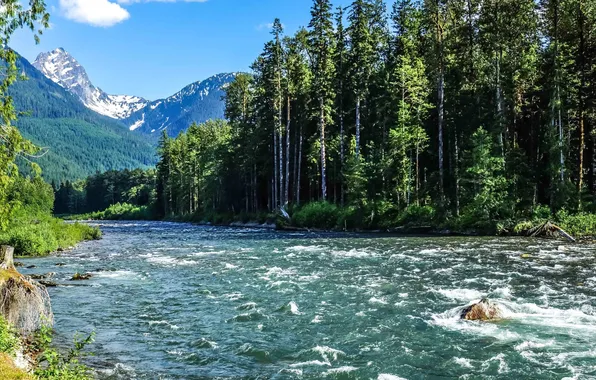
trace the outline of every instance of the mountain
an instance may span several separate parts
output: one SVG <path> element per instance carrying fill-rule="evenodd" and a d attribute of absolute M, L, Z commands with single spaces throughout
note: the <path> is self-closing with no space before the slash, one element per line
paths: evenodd
<path fill-rule="evenodd" d="M 201 123 L 211 119 L 223 119 L 225 106 L 223 99 L 225 87 L 235 78 L 236 73 L 226 73 L 213 76 L 205 80 L 190 84 L 177 93 L 167 98 L 150 102 L 140 97 L 123 95 L 109 95 L 92 84 L 84 68 L 66 51 L 61 47 L 51 52 L 39 54 L 33 65 L 38 69 L 48 78 L 73 94 L 88 108 L 101 114 L 120 120 L 131 130 L 150 135 L 157 135 L 160 130 L 167 129 L 170 136 L 176 136 L 180 131 L 185 130 L 194 122 Z"/>
<path fill-rule="evenodd" d="M 49 79 L 29 63 L 26 59 L 19 57 L 18 64 L 19 70 L 27 76 L 28 80 L 17 82 L 9 89 L 17 110 L 26 112 L 26 116 L 21 116 L 16 124 L 23 135 L 41 147 L 47 148 L 47 153 L 35 160 L 42 168 L 44 177 L 48 180 L 71 180 L 83 178 L 98 171 L 117 169 L 145 167 L 154 165 L 156 161 L 155 149 L 148 137 L 133 133 L 119 121 L 99 114 L 86 107 L 80 99 L 62 86 Z"/>
<path fill-rule="evenodd" d="M 211 119 L 224 119 L 225 102 L 223 101 L 226 86 L 235 79 L 237 73 L 228 73 L 213 76 L 203 81 L 196 82 L 187 86 L 177 93 L 165 99 L 154 101 L 122 121 L 131 129 L 148 134 L 154 134 L 166 128 L 170 136 L 176 136 L 179 132 L 187 129 L 193 122 L 201 123 Z"/>
<path fill-rule="evenodd" d="M 92 84 L 84 68 L 66 51 L 62 47 L 50 52 L 39 54 L 35 61 L 33 62 L 33 66 L 43 73 L 45 76 L 77 96 L 83 104 L 97 113 L 117 119 L 123 119 L 128 117 L 135 112 L 145 107 L 149 102 L 142 98 L 134 96 L 122 95 L 110 95 L 106 93 Z"/>

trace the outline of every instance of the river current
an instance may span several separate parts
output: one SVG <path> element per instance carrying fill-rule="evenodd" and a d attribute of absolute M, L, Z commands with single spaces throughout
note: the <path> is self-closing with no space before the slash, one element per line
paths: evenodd
<path fill-rule="evenodd" d="M 83 244 L 62 256 L 21 260 L 37 268 L 21 270 L 24 274 L 56 272 L 55 281 L 66 286 L 50 288 L 58 342 L 67 344 L 76 332 L 96 332 L 96 342 L 88 348 L 96 355 L 85 360 L 97 370 L 99 379 L 362 379 L 383 380 L 410 379 L 595 379 L 596 375 L 596 247 L 551 241 L 509 238 L 390 237 L 344 234 L 285 233 L 255 229 L 239 229 L 156 222 L 100 222 L 104 240 Z M 506 318 L 496 323 L 459 321 L 458 308 L 477 300 L 486 295 L 500 304 Z M 93 272 L 92 280 L 77 282 L 68 281 L 75 272 Z"/>

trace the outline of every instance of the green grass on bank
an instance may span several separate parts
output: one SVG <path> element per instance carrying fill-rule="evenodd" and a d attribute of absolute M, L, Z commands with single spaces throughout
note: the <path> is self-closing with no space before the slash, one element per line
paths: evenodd
<path fill-rule="evenodd" d="M 9 245 L 15 247 L 15 254 L 19 256 L 43 256 L 61 249 L 65 249 L 85 240 L 96 240 L 101 238 L 101 232 L 98 228 L 79 223 L 66 223 L 59 219 L 46 215 L 39 215 L 33 216 L 25 212 L 15 216 L 11 221 L 7 229 L 0 233 L 0 244 Z"/>

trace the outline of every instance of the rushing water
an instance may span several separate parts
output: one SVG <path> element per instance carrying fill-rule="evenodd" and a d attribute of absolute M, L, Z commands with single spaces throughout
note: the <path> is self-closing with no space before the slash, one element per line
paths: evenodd
<path fill-rule="evenodd" d="M 57 272 L 56 280 L 69 286 L 50 288 L 59 339 L 71 339 L 75 332 L 97 331 L 96 342 L 90 347 L 97 357 L 89 359 L 101 379 L 370 379 L 377 380 L 450 378 L 551 379 L 596 377 L 596 258 L 593 246 L 569 245 L 552 241 L 520 239 L 471 238 L 387 237 L 351 235 L 291 234 L 253 229 L 238 229 L 157 223 L 101 223 L 105 239 L 85 244 L 59 257 L 25 260 L 26 264 L 38 266 L 24 273 Z M 494 323 L 459 321 L 456 309 L 487 295 L 498 301 L 508 318 Z M 95 272 L 90 282 L 68 282 L 74 272 Z"/>

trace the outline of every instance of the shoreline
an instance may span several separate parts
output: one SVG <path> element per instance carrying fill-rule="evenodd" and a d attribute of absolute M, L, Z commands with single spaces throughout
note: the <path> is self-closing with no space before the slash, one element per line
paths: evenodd
<path fill-rule="evenodd" d="M 332 234 L 358 234 L 385 237 L 467 237 L 490 238 L 498 237 L 505 238 L 521 238 L 554 240 L 569 243 L 569 241 L 562 237 L 553 237 L 539 236 L 533 237 L 523 233 L 494 234 L 484 233 L 477 231 L 468 231 L 462 232 L 428 226 L 416 227 L 397 227 L 385 230 L 375 229 L 376 230 L 356 229 L 349 230 L 329 229 L 322 229 L 291 226 L 281 226 L 273 223 L 245 222 L 215 223 L 204 221 L 200 222 L 171 219 L 157 220 L 159 219 L 147 220 L 121 219 L 116 220 L 98 219 L 77 220 L 83 222 L 107 222 L 111 221 L 134 222 L 164 222 L 182 224 L 186 223 L 199 226 L 223 227 L 240 229 L 247 228 L 284 232 Z M 596 244 L 596 239 L 592 236 L 577 237 L 575 243 L 582 244 Z"/>

